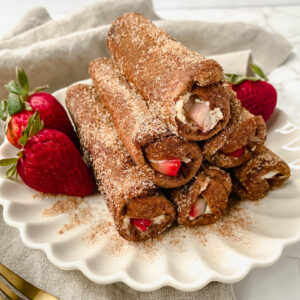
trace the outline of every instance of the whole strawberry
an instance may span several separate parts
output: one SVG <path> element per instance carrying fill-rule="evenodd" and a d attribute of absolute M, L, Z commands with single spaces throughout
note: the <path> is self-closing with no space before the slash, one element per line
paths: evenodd
<path fill-rule="evenodd" d="M 243 77 L 238 75 L 226 74 L 226 78 L 232 85 L 232 89 L 237 93 L 237 97 L 241 102 L 242 106 L 255 115 L 261 115 L 266 123 L 273 113 L 277 103 L 277 93 L 275 89 L 271 84 L 267 82 L 268 79 L 261 69 L 256 65 L 252 64 L 251 67 L 256 74 L 260 76 L 260 78 L 256 77 Z"/>
<path fill-rule="evenodd" d="M 16 147 L 21 148 L 17 141 L 19 140 L 22 130 L 27 123 L 25 121 L 29 114 L 28 111 L 32 111 L 31 115 L 38 110 L 41 118 L 43 120 L 45 128 L 55 129 L 64 133 L 73 141 L 76 146 L 78 145 L 78 141 L 72 125 L 65 110 L 61 104 L 50 94 L 40 91 L 46 88 L 46 86 L 40 87 L 29 93 L 29 84 L 27 76 L 23 69 L 17 68 L 16 72 L 18 83 L 11 81 L 6 86 L 10 93 L 7 99 L 2 101 L 0 107 L 0 116 L 2 119 L 7 121 L 7 139 Z"/>
<path fill-rule="evenodd" d="M 39 115 L 37 112 L 29 118 L 28 125 L 23 132 L 19 142 L 24 147 L 18 154 L 18 158 L 0 160 L 0 165 L 4 166 L 13 165 L 7 172 L 7 176 L 11 177 L 17 174 L 19 174 L 25 184 L 38 191 L 45 193 L 58 194 L 62 194 L 74 196 L 87 196 L 94 190 L 94 180 L 88 168 L 84 162 L 78 150 L 65 134 L 53 129 L 42 129 L 42 124 L 40 121 Z"/>

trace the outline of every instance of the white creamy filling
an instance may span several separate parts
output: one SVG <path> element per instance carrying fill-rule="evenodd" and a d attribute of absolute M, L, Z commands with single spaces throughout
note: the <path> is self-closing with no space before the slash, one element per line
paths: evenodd
<path fill-rule="evenodd" d="M 274 176 L 278 174 L 278 172 L 274 171 L 270 171 L 270 172 L 262 176 L 263 179 L 270 179 L 274 177 Z"/>
<path fill-rule="evenodd" d="M 206 132 L 212 130 L 216 125 L 219 121 L 223 119 L 223 115 L 221 110 L 219 109 L 221 108 L 215 108 L 214 110 L 210 110 L 209 114 L 204 124 L 204 128 L 203 132 Z"/>
<path fill-rule="evenodd" d="M 123 219 L 122 229 L 127 230 L 129 226 L 130 222 L 130 218 L 127 216 L 126 215 Z"/>
<path fill-rule="evenodd" d="M 205 189 L 206 191 L 206 187 L 207 189 L 209 182 L 210 184 L 210 179 L 211 178 L 207 177 L 206 178 L 203 185 L 200 189 L 199 192 L 199 196 Z"/>
<path fill-rule="evenodd" d="M 157 217 L 151 219 L 152 223 L 157 225 L 161 224 L 165 219 L 166 217 L 165 215 L 161 215 Z"/>
<path fill-rule="evenodd" d="M 206 205 L 205 212 L 200 215 L 196 217 L 189 216 L 189 220 L 191 221 L 198 218 L 200 216 L 208 214 L 211 214 L 211 211 L 209 206 L 206 202 Z"/>
<path fill-rule="evenodd" d="M 221 120 L 223 119 L 223 114 L 220 108 L 216 108 L 212 110 L 211 111 L 210 109 L 201 122 L 201 124 L 198 123 L 204 133 L 214 128 L 217 123 Z M 180 98 L 175 104 L 176 114 L 177 119 L 181 121 L 182 123 L 187 124 L 189 123 L 187 119 L 185 107 L 190 100 L 191 93 L 189 92 L 188 92 Z M 210 105 L 208 101 L 204 101 L 196 97 L 195 102 L 198 103 L 202 103 L 208 106 Z"/>
<path fill-rule="evenodd" d="M 190 221 L 191 221 L 198 218 L 199 217 L 207 214 L 211 214 L 212 213 L 210 208 L 207 202 L 204 198 L 200 197 L 202 198 L 198 198 L 198 200 L 196 202 L 200 200 L 200 201 L 203 200 L 205 201 L 205 207 L 201 207 L 199 208 L 198 206 L 198 209 L 201 209 L 201 213 L 199 215 L 195 216 L 188 215 L 190 216 L 188 217 Z M 197 205 L 195 202 L 193 205 Z"/>
<path fill-rule="evenodd" d="M 165 219 L 166 217 L 165 215 L 162 215 L 158 216 L 149 220 L 151 220 L 151 225 L 154 224 L 158 225 L 162 223 Z M 122 229 L 127 230 L 128 230 L 130 223 L 130 217 L 126 216 L 123 219 Z"/>
<path fill-rule="evenodd" d="M 182 123 L 187 124 L 186 116 L 185 115 L 184 104 L 186 104 L 188 102 L 191 95 L 191 93 L 187 92 L 184 96 L 180 97 L 180 99 L 176 102 L 175 106 L 176 110 L 176 115 L 177 119 L 181 121 Z"/>
<path fill-rule="evenodd" d="M 182 158 L 181 161 L 186 164 L 190 163 L 192 160 L 189 158 Z"/>
<path fill-rule="evenodd" d="M 207 203 L 206 208 L 204 214 L 211 214 L 211 211 L 209 206 Z"/>
<path fill-rule="evenodd" d="M 168 160 L 157 160 L 149 159 L 150 162 L 154 163 L 161 164 L 167 161 Z M 183 163 L 187 163 L 186 164 L 192 161 L 191 159 L 187 158 L 182 158 L 180 159 Z"/>

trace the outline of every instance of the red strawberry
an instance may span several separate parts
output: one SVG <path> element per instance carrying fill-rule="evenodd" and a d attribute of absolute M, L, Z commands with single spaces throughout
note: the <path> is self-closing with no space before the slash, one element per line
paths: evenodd
<path fill-rule="evenodd" d="M 94 180 L 88 168 L 85 164 L 78 150 L 65 134 L 53 129 L 41 129 L 41 125 L 38 113 L 36 113 L 28 119 L 28 125 L 23 132 L 19 143 L 24 146 L 21 152 L 18 153 L 19 158 L 0 160 L 0 165 L 4 166 L 13 165 L 8 171 L 7 176 L 11 177 L 18 173 L 26 185 L 36 190 L 44 193 L 59 194 L 63 194 L 75 196 L 86 196 L 90 194 L 94 188 Z"/>
<path fill-rule="evenodd" d="M 202 198 L 198 199 L 197 200 L 193 205 L 190 211 L 189 216 L 193 218 L 196 218 L 201 215 L 205 213 L 205 211 L 207 204 L 206 200 Z"/>
<path fill-rule="evenodd" d="M 209 112 L 210 110 L 209 105 L 205 105 L 207 104 L 203 102 L 195 102 L 194 105 L 191 106 L 187 112 L 190 118 L 197 123 L 203 133 L 207 132 L 209 129 L 207 127 L 209 116 Z"/>
<path fill-rule="evenodd" d="M 232 155 L 234 157 L 238 158 L 239 157 L 245 152 L 246 147 L 245 146 L 243 147 L 238 149 L 231 153 L 229 154 Z"/>
<path fill-rule="evenodd" d="M 8 124 L 7 130 L 7 134 L 6 135 L 9 142 L 13 145 L 18 148 L 22 147 L 18 142 L 21 136 L 22 131 L 26 128 L 29 117 L 34 114 L 32 113 L 34 112 L 26 110 L 21 112 L 14 114 Z"/>
<path fill-rule="evenodd" d="M 151 225 L 152 221 L 148 219 L 140 219 L 130 218 L 130 223 L 140 230 L 144 232 L 147 231 L 148 227 Z"/>
<path fill-rule="evenodd" d="M 55 129 L 64 133 L 73 141 L 76 146 L 78 146 L 78 141 L 72 125 L 64 108 L 52 95 L 40 91 L 47 87 L 42 87 L 35 89 L 31 94 L 29 91 L 29 83 L 25 72 L 21 69 L 17 67 L 17 77 L 18 83 L 11 81 L 6 86 L 10 93 L 7 100 L 3 100 L 0 105 L 0 116 L 3 120 L 7 120 L 8 123 L 18 123 L 14 124 L 8 125 L 9 131 L 6 135 L 15 137 L 14 141 L 8 137 L 8 140 L 14 145 L 20 148 L 20 145 L 16 142 L 20 137 L 20 129 L 26 122 L 24 117 L 21 121 L 18 117 L 16 122 L 9 121 L 10 117 L 14 117 L 18 113 L 22 114 L 22 111 L 27 116 L 26 110 L 34 112 L 38 110 L 41 118 L 43 120 L 45 128 Z"/>
<path fill-rule="evenodd" d="M 161 173 L 169 176 L 173 176 L 173 177 L 177 176 L 179 170 L 181 166 L 181 162 L 180 159 L 176 158 L 167 160 L 163 160 L 153 161 L 155 160 L 150 161 L 151 166 L 157 171 Z"/>
<path fill-rule="evenodd" d="M 261 115 L 266 123 L 273 113 L 277 103 L 277 93 L 275 89 L 271 84 L 267 82 L 268 79 L 259 67 L 255 65 L 251 65 L 253 71 L 260 76 L 263 80 L 259 78 L 255 77 L 244 77 L 236 75 L 227 75 L 228 80 L 232 85 L 233 90 L 237 93 L 237 98 L 240 99 L 242 106 L 248 110 L 255 115 Z"/>
<path fill-rule="evenodd" d="M 77 137 L 75 133 L 72 125 L 65 110 L 61 104 L 57 100 L 57 99 L 50 94 L 43 92 L 39 92 L 33 94 L 28 97 L 27 101 L 34 111 L 39 110 L 41 120 L 43 120 L 45 128 L 55 129 L 64 133 L 73 141 L 76 146 L 77 144 Z"/>

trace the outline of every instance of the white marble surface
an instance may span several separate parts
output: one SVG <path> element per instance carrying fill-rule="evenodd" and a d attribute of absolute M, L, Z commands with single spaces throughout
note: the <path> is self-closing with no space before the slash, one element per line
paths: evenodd
<path fill-rule="evenodd" d="M 275 86 L 278 92 L 278 106 L 285 110 L 291 117 L 300 126 L 300 0 L 286 1 L 282 0 L 272 1 L 234 1 L 227 1 L 224 5 L 224 1 L 216 0 L 210 2 L 210 6 L 214 5 L 219 8 L 208 9 L 207 5 L 194 0 L 184 1 L 172 1 L 172 10 L 168 5 L 171 1 L 154 0 L 154 4 L 158 14 L 163 18 L 172 19 L 189 19 L 216 22 L 223 22 L 242 21 L 258 25 L 271 32 L 281 33 L 293 46 L 293 52 L 287 62 L 272 72 L 269 76 L 270 80 Z M 300 299 L 300 243 L 285 249 L 284 253 L 278 262 L 272 266 L 261 269 L 255 269 L 244 279 L 238 283 L 234 284 L 234 289 L 237 300 L 255 300 L 260 299 L 269 300 L 286 299 L 293 300 Z M 53 1 L 39 0 L 24 1 L 20 0 L 12 0 L 0 3 L 0 35 L 16 22 L 25 11 L 37 5 L 43 5 L 48 8 L 53 18 L 61 17 L 95 1 L 91 0 L 81 1 L 77 0 L 69 1 L 51 0 Z M 291 6 L 274 6 L 274 4 L 299 4 Z M 236 3 L 244 8 L 231 8 Z M 249 7 L 255 4 L 261 7 Z"/>

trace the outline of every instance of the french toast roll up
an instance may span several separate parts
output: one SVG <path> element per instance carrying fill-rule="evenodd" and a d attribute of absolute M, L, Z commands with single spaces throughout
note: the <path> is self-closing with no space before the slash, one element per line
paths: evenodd
<path fill-rule="evenodd" d="M 251 159 L 243 165 L 231 170 L 233 185 L 233 192 L 239 196 L 242 200 L 258 200 L 266 196 L 269 190 L 276 189 L 280 187 L 290 176 L 290 168 L 281 158 L 266 147 L 264 146 L 257 151 L 256 151 Z"/>
<path fill-rule="evenodd" d="M 203 164 L 198 173 L 191 182 L 179 188 L 172 190 L 170 194 L 170 199 L 174 202 L 177 209 L 177 222 L 182 225 L 189 226 L 195 226 L 211 224 L 213 223 L 221 217 L 227 207 L 228 199 L 232 187 L 232 183 L 229 174 L 217 167 Z"/>
<path fill-rule="evenodd" d="M 232 90 L 231 94 L 232 94 L 230 102 L 231 106 L 231 117 L 226 127 L 216 135 L 208 140 L 202 143 L 202 148 L 205 159 L 212 164 L 222 168 L 232 168 L 241 165 L 250 159 L 254 151 L 258 150 L 264 144 L 266 137 L 266 124 L 261 116 L 255 116 L 241 106 L 240 100 L 236 99 L 236 94 Z"/>
<path fill-rule="evenodd" d="M 107 42 L 109 51 L 114 61 L 118 65 L 128 81 L 135 87 L 149 105 L 155 107 L 170 130 L 174 133 L 188 140 L 198 141 L 207 139 L 214 135 L 227 125 L 230 114 L 230 108 L 228 95 L 222 84 L 224 79 L 222 67 L 214 60 L 208 59 L 189 49 L 169 36 L 166 32 L 157 27 L 143 15 L 135 13 L 126 13 L 113 22 L 109 32 Z"/>
<path fill-rule="evenodd" d="M 121 236 L 126 239 L 132 241 L 140 241 L 151 237 L 155 237 L 171 225 L 175 217 L 175 212 L 173 204 L 164 197 L 157 186 L 150 180 L 140 170 L 132 160 L 129 154 L 119 138 L 109 114 L 105 108 L 93 86 L 80 84 L 69 86 L 67 91 L 66 104 L 75 125 L 83 151 L 85 157 L 93 168 L 94 173 L 99 190 L 104 195 L 109 210 L 113 217 L 116 228 Z"/>
<path fill-rule="evenodd" d="M 134 88 L 130 87 L 125 78 L 114 64 L 112 60 L 105 58 L 100 58 L 91 62 L 89 71 L 98 92 L 105 106 L 111 115 L 113 121 L 120 138 L 134 161 L 137 165 L 146 175 L 150 179 L 159 186 L 165 188 L 174 188 L 183 185 L 192 179 L 198 170 L 202 162 L 202 152 L 199 146 L 196 142 L 185 141 L 168 130 L 164 123 L 153 109 L 149 108 L 143 98 L 138 94 Z"/>

